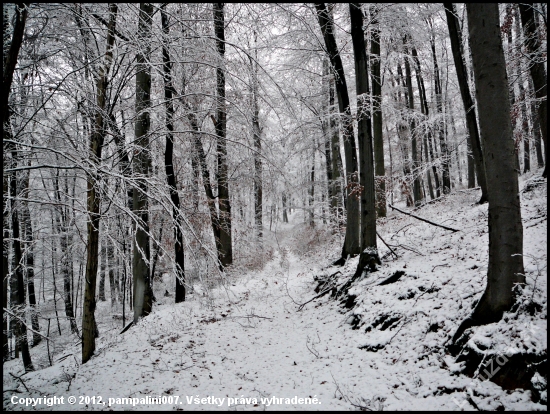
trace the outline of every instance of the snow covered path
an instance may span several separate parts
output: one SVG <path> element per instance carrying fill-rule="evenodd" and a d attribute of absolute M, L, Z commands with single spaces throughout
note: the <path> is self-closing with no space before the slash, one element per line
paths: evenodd
<path fill-rule="evenodd" d="M 261 273 L 262 277 L 237 280 L 229 289 L 219 288 L 213 306 L 206 306 L 204 300 L 194 300 L 178 305 L 161 305 L 147 318 L 121 336 L 114 332 L 105 340 L 101 341 L 95 356 L 89 363 L 77 368 L 72 356 L 61 363 L 27 375 L 26 385 L 44 395 L 101 396 L 106 405 L 99 404 L 55 406 L 51 409 L 108 409 L 109 398 L 156 397 L 160 395 L 179 396 L 178 404 L 137 404 L 135 409 L 261 409 L 267 406 L 272 409 L 351 409 L 348 396 L 361 405 L 360 397 L 371 399 L 388 388 L 387 379 L 383 380 L 375 364 L 370 367 L 368 353 L 359 350 L 355 341 L 347 335 L 355 332 L 339 327 L 344 317 L 331 302 L 325 305 L 333 308 L 330 312 L 317 310 L 315 300 L 298 313 L 293 299 L 301 302 L 314 296 L 310 272 L 303 272 L 304 266 L 290 252 L 285 260 L 278 255 Z M 206 402 L 188 404 L 187 397 L 207 398 Z M 113 409 L 129 408 L 128 404 L 112 404 Z M 76 373 L 67 392 L 68 379 Z M 247 404 L 241 404 L 240 397 L 249 399 Z M 292 397 L 308 399 L 301 402 Z M 11 405 L 11 409 L 24 408 Z"/>
<path fill-rule="evenodd" d="M 4 409 L 103 410 L 347 410 L 363 407 L 388 410 L 451 410 L 476 408 L 466 399 L 472 394 L 477 407 L 484 410 L 507 409 L 542 410 L 547 406 L 531 402 L 529 390 L 506 391 L 492 382 L 475 380 L 457 373 L 458 364 L 444 352 L 443 345 L 469 310 L 484 285 L 487 237 L 486 232 L 486 206 L 471 206 L 477 195 L 468 193 L 451 196 L 422 211 L 425 216 L 437 218 L 439 222 L 458 222 L 468 232 L 452 233 L 399 216 L 382 224 L 382 234 L 395 234 L 394 243 L 421 250 L 424 254 L 401 250 L 399 260 L 387 260 L 382 269 L 361 281 L 353 288 L 358 295 L 356 308 L 349 312 L 327 295 L 308 304 L 299 312 L 299 304 L 315 297 L 313 276 L 321 272 L 331 249 L 322 240 L 305 255 L 300 247 L 305 241 L 303 228 L 288 226 L 286 236 L 274 243 L 275 253 L 262 270 L 232 272 L 224 285 L 214 289 L 206 296 L 197 290 L 185 303 L 174 305 L 170 297 L 161 298 L 150 315 L 120 336 L 121 322 L 104 316 L 100 321 L 101 336 L 94 356 L 86 365 L 80 365 L 80 343 L 56 352 L 54 365 L 26 374 L 24 380 L 29 393 L 8 372 L 21 374 L 21 360 L 5 362 L 3 379 L 4 389 L 18 389 L 18 393 L 4 392 Z M 546 198 L 539 197 L 525 200 L 526 244 L 526 267 L 541 289 L 537 294 L 544 307 L 542 314 L 533 319 L 523 315 L 514 323 L 502 321 L 499 325 L 491 325 L 474 339 L 508 347 L 511 339 L 530 329 L 534 332 L 530 341 L 543 350 L 546 346 L 546 268 L 537 268 L 546 259 L 546 230 L 531 224 L 546 208 Z M 17 398 L 52 396 L 65 397 L 65 403 L 47 408 L 41 403 L 31 408 L 10 402 L 13 395 Z M 406 269 L 407 275 L 396 284 L 377 287 L 375 282 L 397 270 Z M 397 317 L 389 326 L 363 329 L 381 316 Z M 340 270 L 344 276 L 354 272 L 358 259 L 352 259 Z M 362 329 L 351 330 L 350 315 L 362 316 Z M 158 404 L 145 397 L 166 396 L 165 403 Z M 78 397 L 75 405 L 66 404 L 68 396 Z M 366 344 L 374 346 L 374 351 L 359 349 Z M 109 309 L 99 310 L 100 315 L 110 315 Z M 96 396 L 96 402 L 80 398 Z M 136 398 L 134 402 L 121 398 Z"/>

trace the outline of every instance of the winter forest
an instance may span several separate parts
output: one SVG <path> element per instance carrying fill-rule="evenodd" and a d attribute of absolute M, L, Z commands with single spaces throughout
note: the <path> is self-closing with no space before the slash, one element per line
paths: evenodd
<path fill-rule="evenodd" d="M 3 3 L 3 410 L 547 410 L 547 3 L 465 4 L 439 3 L 233 4 L 215 3 Z"/>

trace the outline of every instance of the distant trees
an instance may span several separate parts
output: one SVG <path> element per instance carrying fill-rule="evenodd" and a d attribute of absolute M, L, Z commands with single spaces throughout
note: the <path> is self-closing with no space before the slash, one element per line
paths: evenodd
<path fill-rule="evenodd" d="M 547 158 L 548 154 L 547 135 L 547 75 L 544 67 L 543 52 L 537 26 L 537 21 L 534 9 L 534 3 L 520 3 L 519 6 L 521 21 L 525 37 L 525 44 L 529 59 L 528 63 L 531 77 L 538 102 L 538 121 L 540 122 L 541 136 L 543 140 L 545 148 L 545 167 L 542 176 L 547 178 Z"/>

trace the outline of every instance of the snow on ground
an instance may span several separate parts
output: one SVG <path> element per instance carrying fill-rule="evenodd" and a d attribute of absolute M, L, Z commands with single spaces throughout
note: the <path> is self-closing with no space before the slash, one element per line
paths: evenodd
<path fill-rule="evenodd" d="M 276 238 L 266 240 L 266 247 L 276 249 L 271 260 L 260 271 L 232 272 L 223 284 L 207 294 L 199 289 L 184 304 L 170 305 L 171 298 L 163 298 L 151 314 L 120 336 L 120 322 L 102 325 L 96 354 L 86 365 L 80 365 L 80 344 L 68 346 L 52 366 L 22 376 L 26 387 L 8 373 L 22 375 L 21 360 L 4 363 L 4 409 L 143 410 L 265 410 L 347 410 L 357 408 L 396 410 L 451 410 L 496 409 L 546 410 L 546 405 L 532 402 L 529 390 L 506 391 L 490 381 L 473 380 L 457 372 L 462 368 L 443 349 L 458 325 L 471 311 L 484 288 L 487 269 L 487 205 L 476 205 L 479 190 L 460 191 L 414 211 L 418 215 L 460 230 L 454 233 L 389 210 L 389 217 L 379 221 L 379 233 L 398 253 L 399 259 L 387 256 L 379 271 L 368 275 L 349 290 L 357 296 L 355 308 L 348 310 L 327 295 L 306 304 L 300 312 L 298 306 L 315 296 L 313 276 L 341 271 L 342 281 L 354 273 L 358 259 L 349 259 L 344 268 L 325 268 L 339 251 L 341 241 L 322 231 L 311 231 L 301 222 L 301 213 L 295 211 L 291 224 L 279 227 Z M 529 283 L 523 296 L 541 304 L 542 310 L 534 316 L 523 314 L 507 315 L 502 322 L 477 329 L 471 340 L 484 349 L 495 346 L 505 355 L 520 349 L 547 352 L 547 216 L 546 181 L 522 193 L 526 274 Z M 42 402 L 34 407 L 11 403 L 23 397 L 64 396 L 64 403 L 47 408 Z M 399 270 L 406 272 L 399 281 L 381 287 L 376 284 Z M 145 397 L 166 396 L 165 404 L 155 404 Z M 384 256 L 389 250 L 379 241 L 379 250 Z M 137 404 L 113 399 L 138 398 Z M 78 397 L 75 405 L 68 405 L 68 396 Z M 545 386 L 545 378 L 535 378 Z M 525 189 L 533 180 L 521 184 Z"/>

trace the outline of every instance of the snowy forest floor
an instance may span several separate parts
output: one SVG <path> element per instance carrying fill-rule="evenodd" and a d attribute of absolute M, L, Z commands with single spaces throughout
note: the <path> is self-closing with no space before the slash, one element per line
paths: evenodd
<path fill-rule="evenodd" d="M 198 288 L 187 302 L 174 306 L 172 297 L 160 297 L 151 314 L 121 335 L 121 322 L 109 316 L 107 301 L 98 307 L 100 335 L 95 356 L 85 366 L 80 364 L 80 343 L 70 343 L 57 352 L 50 368 L 44 342 L 31 350 L 36 364 L 46 367 L 22 376 L 23 384 L 9 374 L 22 375 L 22 361 L 13 360 L 3 364 L 4 409 L 172 410 L 231 409 L 336 410 L 363 409 L 406 410 L 546 410 L 546 379 L 536 374 L 533 380 L 542 391 L 540 401 L 535 403 L 529 390 L 505 390 L 491 381 L 473 379 L 459 373 L 461 367 L 444 349 L 460 322 L 469 314 L 485 288 L 488 256 L 487 205 L 477 205 L 479 190 L 462 190 L 413 211 L 417 215 L 457 229 L 454 233 L 388 209 L 388 218 L 378 220 L 378 231 L 399 256 L 396 260 L 379 241 L 380 254 L 386 256 L 379 270 L 367 275 L 349 290 L 355 296 L 355 307 L 348 309 L 328 294 L 311 302 L 298 311 L 299 305 L 316 296 L 314 277 L 339 272 L 339 286 L 354 274 L 358 259 L 351 259 L 341 268 L 327 267 L 341 249 L 341 240 L 321 230 L 311 230 L 302 221 L 302 212 L 293 212 L 290 224 L 279 227 L 276 233 L 266 233 L 266 248 L 273 248 L 273 255 L 260 271 L 232 270 L 223 284 L 203 294 Z M 547 354 L 547 182 L 532 176 L 520 183 L 524 229 L 525 268 L 528 285 L 521 296 L 522 306 L 506 315 L 501 322 L 475 329 L 470 341 L 480 349 L 508 357 L 522 351 Z M 12 398 L 55 396 L 65 396 L 65 405 L 27 407 L 10 403 Z M 171 404 L 109 404 L 109 398 L 140 398 L 173 396 Z M 101 396 L 105 404 L 79 404 L 81 396 Z M 397 282 L 380 286 L 379 282 L 400 270 L 406 272 Z M 539 305 L 534 313 L 524 310 L 533 302 Z M 76 405 L 68 405 L 67 396 L 77 396 Z M 185 397 L 212 399 L 192 402 Z M 293 398 L 310 398 L 311 405 Z"/>

